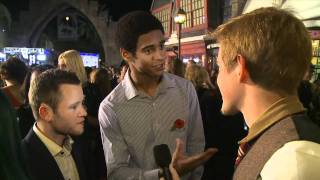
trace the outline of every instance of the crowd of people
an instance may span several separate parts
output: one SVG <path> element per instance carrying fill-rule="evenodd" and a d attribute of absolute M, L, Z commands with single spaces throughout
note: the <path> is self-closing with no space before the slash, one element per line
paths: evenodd
<path fill-rule="evenodd" d="M 258 9 L 250 13 L 234 18 L 218 27 L 212 35 L 216 39 L 220 46 L 215 68 L 210 72 L 200 65 L 190 62 L 185 66 L 180 59 L 166 61 L 164 29 L 160 21 L 149 12 L 139 11 L 130 12 L 119 20 L 116 30 L 115 38 L 123 61 L 118 68 L 111 67 L 93 68 L 85 67 L 78 51 L 70 50 L 61 53 L 57 60 L 57 67 L 50 65 L 39 65 L 28 68 L 20 59 L 12 57 L 0 65 L 0 75 L 4 85 L 0 92 L 0 152 L 0 179 L 56 180 L 65 179 L 71 180 L 96 179 L 137 179 L 141 180 L 172 179 L 206 180 L 249 179 L 319 179 L 320 155 L 320 87 L 310 82 L 311 43 L 309 35 L 302 22 L 289 12 L 270 7 Z M 154 158 L 154 147 L 161 144 L 166 144 L 172 157 L 170 165 L 164 168 Z"/>

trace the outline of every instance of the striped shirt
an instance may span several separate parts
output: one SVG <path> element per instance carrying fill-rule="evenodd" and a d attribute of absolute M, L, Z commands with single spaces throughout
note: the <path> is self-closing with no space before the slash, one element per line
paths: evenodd
<path fill-rule="evenodd" d="M 184 142 L 184 150 L 187 155 L 191 155 L 203 152 L 204 146 L 204 138 L 202 121 L 196 92 L 193 86 L 189 81 L 171 74 L 165 73 L 164 74 L 154 97 L 150 97 L 145 93 L 136 89 L 133 84 L 127 72 L 124 79 L 104 100 L 101 104 L 99 110 L 99 119 L 101 130 L 102 141 L 104 149 L 108 171 L 108 179 L 135 179 L 158 180 L 158 168 L 155 162 L 153 154 L 153 146 L 160 144 L 167 144 L 172 154 L 175 149 L 175 139 L 180 137 Z M 200 179 L 202 174 L 202 166 L 183 178 Z M 177 122 L 181 122 L 181 119 L 184 123 L 177 126 Z"/>

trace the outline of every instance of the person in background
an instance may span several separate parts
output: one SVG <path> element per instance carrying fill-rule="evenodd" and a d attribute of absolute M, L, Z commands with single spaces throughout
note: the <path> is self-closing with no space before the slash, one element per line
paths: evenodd
<path fill-rule="evenodd" d="M 27 172 L 25 170 L 25 164 L 22 157 L 21 145 L 20 143 L 21 139 L 17 122 L 17 117 L 15 111 L 9 102 L 7 97 L 0 90 L 0 150 L 0 174 L 1 180 L 13 180 L 17 179 L 22 180 L 28 180 Z"/>
<path fill-rule="evenodd" d="M 120 68 L 120 75 L 118 79 L 118 83 L 119 83 L 123 80 L 128 69 L 129 68 L 127 63 L 125 63 L 127 62 L 123 60 L 121 63 Z"/>
<path fill-rule="evenodd" d="M 5 82 L 6 86 L 0 89 L 4 92 L 4 93 L 9 99 L 11 104 L 12 104 L 15 109 L 19 108 L 23 103 L 24 101 L 24 97 L 22 92 L 21 91 L 21 87 L 23 83 L 25 77 L 28 71 L 28 69 L 24 62 L 17 58 L 13 57 L 1 64 L 0 69 L 0 73 L 1 77 Z"/>
<path fill-rule="evenodd" d="M 307 113 L 310 119 L 319 126 L 320 126 L 320 87 L 310 81 L 313 73 L 314 73 L 314 66 L 310 65 L 304 76 L 304 77 L 300 84 L 298 88 L 298 93 L 299 99 L 307 111 Z"/>
<path fill-rule="evenodd" d="M 82 134 L 84 130 L 84 121 L 87 113 L 83 105 L 84 97 L 80 81 L 74 73 L 56 69 L 52 69 L 42 73 L 31 82 L 29 93 L 29 100 L 36 122 L 22 142 L 22 146 L 25 159 L 27 172 L 33 180 L 48 179 L 56 180 L 57 179 L 70 179 L 74 180 L 85 179 L 89 179 L 86 166 L 88 165 L 82 157 L 82 152 L 78 143 L 72 140 L 71 136 L 78 136 Z"/>
<path fill-rule="evenodd" d="M 98 98 L 99 104 L 96 105 L 96 107 L 92 107 L 97 111 L 98 114 L 99 106 L 100 104 L 103 100 L 111 91 L 111 85 L 109 72 L 106 69 L 102 68 L 97 68 L 99 69 L 95 69 L 91 77 L 91 82 L 98 90 Z M 103 179 L 106 179 L 107 171 L 105 160 L 102 143 L 100 134 L 100 130 L 99 128 L 96 134 L 96 139 L 98 139 L 94 152 L 95 162 L 97 162 L 98 173 L 100 173 L 99 177 L 103 177 Z"/>
<path fill-rule="evenodd" d="M 196 90 L 198 95 L 198 99 L 201 99 L 202 95 L 204 92 L 209 90 L 209 91 L 214 88 L 212 84 L 208 73 L 204 67 L 194 64 L 195 65 L 191 65 L 187 70 L 185 74 L 185 78 L 190 81 L 191 81 L 194 86 Z"/>
<path fill-rule="evenodd" d="M 185 64 L 182 62 L 183 61 L 177 58 L 173 59 L 172 60 L 167 58 L 165 62 L 165 72 L 171 73 L 183 78 L 184 78 L 185 74 Z"/>
<path fill-rule="evenodd" d="M 312 50 L 310 36 L 303 23 L 296 17 L 287 11 L 271 7 L 258 9 L 230 20 L 216 29 L 214 36 L 220 45 L 217 63 L 219 67 L 219 73 L 217 79 L 217 83 L 220 89 L 223 101 L 221 112 L 226 115 L 232 115 L 240 111 L 243 115 L 249 130 L 248 135 L 240 141 L 239 153 L 236 164 L 237 166 L 233 178 L 237 180 L 250 179 L 318 179 L 320 175 L 319 167 L 320 163 L 320 128 L 313 123 L 308 117 L 303 106 L 298 99 L 297 89 L 310 63 Z"/>
<path fill-rule="evenodd" d="M 200 179 L 202 172 L 202 167 L 196 168 L 200 165 L 217 151 L 213 149 L 203 152 L 204 144 L 204 137 L 201 116 L 199 106 L 195 89 L 189 81 L 174 75 L 168 73 L 164 73 L 165 50 L 164 45 L 165 40 L 164 35 L 164 31 L 161 23 L 158 19 L 148 12 L 140 11 L 135 11 L 127 14 L 119 20 L 116 30 L 116 41 L 123 59 L 128 63 L 129 67 L 124 79 L 121 82 L 102 102 L 99 109 L 99 119 L 108 172 L 108 179 L 158 179 L 163 176 L 161 169 L 157 166 L 153 157 L 153 146 L 160 144 L 167 144 L 172 153 L 176 145 L 175 138 L 181 138 L 187 142 L 183 145 L 184 150 L 179 153 L 179 160 L 175 166 L 180 174 L 186 176 L 183 178 Z"/>
<path fill-rule="evenodd" d="M 219 180 L 225 180 L 232 179 L 235 161 L 237 157 L 238 145 L 238 141 L 242 139 L 246 134 L 244 127 L 244 121 L 243 116 L 239 113 L 233 116 L 225 116 L 221 114 L 222 99 L 218 87 L 212 85 L 208 72 L 204 67 L 197 65 L 191 65 L 186 72 L 185 78 L 191 81 L 195 87 L 198 96 L 204 128 L 205 140 L 206 143 L 205 148 L 215 147 L 219 149 L 217 153 L 205 163 L 203 177 L 200 179 L 205 180 L 210 180 L 214 179 Z"/>

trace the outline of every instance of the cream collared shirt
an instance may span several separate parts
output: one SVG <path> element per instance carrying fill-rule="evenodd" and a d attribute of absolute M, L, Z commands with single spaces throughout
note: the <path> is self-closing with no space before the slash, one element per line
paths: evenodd
<path fill-rule="evenodd" d="M 33 130 L 35 133 L 44 144 L 54 158 L 60 170 L 63 175 L 65 180 L 80 180 L 77 168 L 74 160 L 71 154 L 72 147 L 73 141 L 71 137 L 69 136 L 65 141 L 62 147 L 57 144 L 53 141 L 44 135 L 38 128 L 35 123 L 33 127 Z"/>

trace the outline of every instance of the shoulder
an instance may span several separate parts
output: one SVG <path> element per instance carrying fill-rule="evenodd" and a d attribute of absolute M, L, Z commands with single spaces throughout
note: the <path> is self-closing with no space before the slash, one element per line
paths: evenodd
<path fill-rule="evenodd" d="M 121 103 L 120 104 L 126 101 L 125 90 L 125 86 L 126 86 L 124 82 L 120 82 L 104 99 L 101 103 L 100 106 L 101 107 L 103 107 L 114 106 L 112 105 Z"/>
<path fill-rule="evenodd" d="M 320 144 L 309 141 L 292 141 L 287 143 L 281 148 L 276 151 L 267 162 L 262 169 L 261 174 L 262 179 L 288 179 L 292 178 L 297 179 L 313 179 L 320 176 L 320 172 L 317 167 L 320 167 Z"/>
<path fill-rule="evenodd" d="M 174 83 L 172 84 L 176 86 L 174 87 L 185 89 L 183 90 L 188 90 L 193 87 L 192 83 L 188 80 L 173 74 L 169 73 L 164 73 L 165 78 L 166 78 L 172 83 Z"/>
<path fill-rule="evenodd" d="M 32 128 L 32 126 L 26 136 L 22 139 L 21 143 L 24 148 L 33 148 L 31 149 L 37 148 L 42 144 L 41 140 L 40 140 L 33 130 Z"/>

